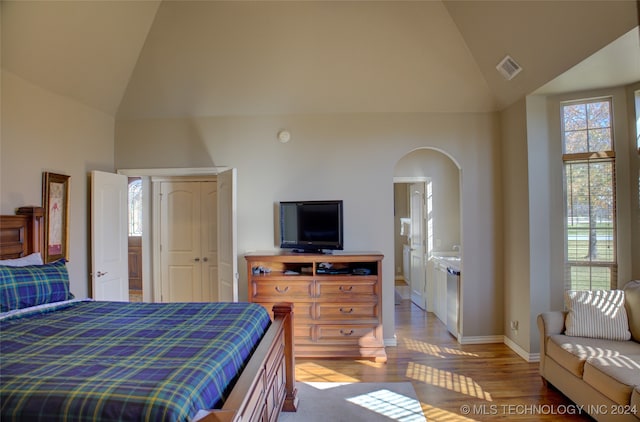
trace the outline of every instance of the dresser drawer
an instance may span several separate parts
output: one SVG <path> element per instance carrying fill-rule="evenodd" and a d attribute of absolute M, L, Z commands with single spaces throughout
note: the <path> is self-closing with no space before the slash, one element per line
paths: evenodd
<path fill-rule="evenodd" d="M 293 319 L 295 324 L 305 322 L 311 322 L 314 318 L 312 313 L 313 311 L 313 303 L 309 302 L 296 301 L 293 306 L 293 311 L 294 315 Z M 269 312 L 272 320 L 274 319 L 273 310 L 272 312 L 273 307 L 277 302 L 259 302 L 259 304 L 265 307 Z"/>
<path fill-rule="evenodd" d="M 376 280 L 371 280 L 351 279 L 346 278 L 342 279 L 338 279 L 324 280 L 326 279 L 317 280 L 315 286 L 315 298 L 325 299 L 340 300 L 347 302 L 354 301 L 377 301 L 377 284 Z"/>
<path fill-rule="evenodd" d="M 315 326 L 314 340 L 320 343 L 343 344 L 357 344 L 364 347 L 378 345 L 382 344 L 381 331 L 377 325 L 343 324 L 330 325 L 326 324 L 320 324 Z"/>
<path fill-rule="evenodd" d="M 313 281 L 298 281 L 290 279 L 271 279 L 262 278 L 253 280 L 250 293 L 252 302 L 276 302 L 289 301 L 294 302 L 298 300 L 308 300 L 312 294 Z"/>
<path fill-rule="evenodd" d="M 314 325 L 309 323 L 294 323 L 294 335 L 295 343 L 298 344 L 309 343 L 312 341 L 314 329 Z"/>
<path fill-rule="evenodd" d="M 315 303 L 314 314 L 314 318 L 319 321 L 344 321 L 348 323 L 353 320 L 376 322 L 378 321 L 378 310 L 377 303 L 360 303 L 356 302 L 350 303 L 322 303 Z"/>

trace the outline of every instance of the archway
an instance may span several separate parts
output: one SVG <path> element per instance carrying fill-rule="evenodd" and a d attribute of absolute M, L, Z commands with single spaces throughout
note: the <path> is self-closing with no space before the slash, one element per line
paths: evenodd
<path fill-rule="evenodd" d="M 405 299 L 411 298 L 419 306 L 429 312 L 433 312 L 447 325 L 447 314 L 455 320 L 450 330 L 454 336 L 458 335 L 458 308 L 460 287 L 458 278 L 456 285 L 452 285 L 451 276 L 447 282 L 447 267 L 454 266 L 460 271 L 462 264 L 461 209 L 461 170 L 457 162 L 446 152 L 432 148 L 421 148 L 408 153 L 397 162 L 394 171 L 394 217 L 395 271 L 399 296 Z M 420 228 L 412 227 L 416 223 L 411 221 L 411 208 L 415 206 L 416 196 L 420 194 L 415 184 L 424 184 L 423 221 Z M 421 272 L 416 272 L 414 262 L 420 261 L 416 257 L 416 244 L 412 245 L 412 231 L 422 230 L 422 250 L 419 251 L 423 265 Z M 414 289 L 423 287 L 424 298 L 420 299 Z M 403 281 L 409 283 L 403 288 Z M 420 279 L 416 280 L 416 274 Z"/>

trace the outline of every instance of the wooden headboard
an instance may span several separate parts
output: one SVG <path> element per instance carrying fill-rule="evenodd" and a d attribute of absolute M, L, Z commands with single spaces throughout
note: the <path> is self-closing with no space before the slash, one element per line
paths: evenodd
<path fill-rule="evenodd" d="M 9 259 L 22 257 L 34 252 L 42 252 L 44 237 L 44 208 L 40 207 L 21 207 L 16 211 L 16 215 L 0 215 L 0 259 Z"/>

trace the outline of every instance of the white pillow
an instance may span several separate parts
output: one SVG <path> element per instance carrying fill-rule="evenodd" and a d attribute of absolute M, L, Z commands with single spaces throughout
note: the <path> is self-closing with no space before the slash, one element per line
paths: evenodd
<path fill-rule="evenodd" d="M 15 267 L 19 267 L 33 265 L 43 265 L 43 261 L 40 252 L 36 252 L 31 254 L 24 257 L 4 260 L 0 260 L 0 265 L 7 266 Z"/>
<path fill-rule="evenodd" d="M 565 296 L 565 302 L 568 312 L 565 323 L 566 329 L 565 334 L 569 336 L 575 336 L 615 340 L 629 340 L 631 336 L 625 307 L 624 290 L 594 290 L 592 291 L 566 291 Z"/>

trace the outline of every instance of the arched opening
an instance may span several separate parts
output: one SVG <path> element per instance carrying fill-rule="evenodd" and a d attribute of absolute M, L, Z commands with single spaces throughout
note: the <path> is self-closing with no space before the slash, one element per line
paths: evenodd
<path fill-rule="evenodd" d="M 462 267 L 461 204 L 461 169 L 452 157 L 443 151 L 430 148 L 421 148 L 408 153 L 397 162 L 394 171 L 394 230 L 396 293 L 397 299 L 409 299 L 422 309 L 434 313 L 448 328 L 457 339 L 459 332 L 460 275 Z"/>

